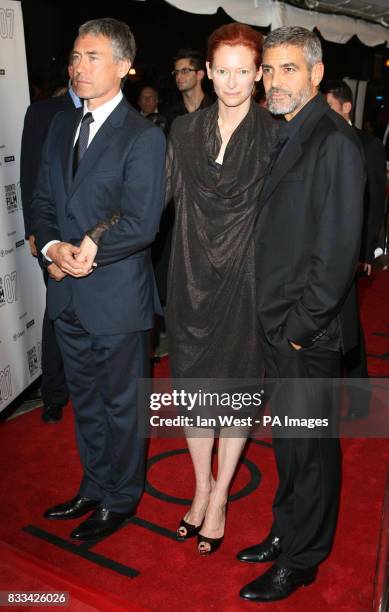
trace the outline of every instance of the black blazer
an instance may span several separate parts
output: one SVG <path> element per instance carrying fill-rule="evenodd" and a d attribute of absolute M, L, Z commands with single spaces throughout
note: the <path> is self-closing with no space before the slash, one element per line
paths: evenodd
<path fill-rule="evenodd" d="M 374 252 L 378 243 L 379 234 L 383 224 L 385 208 L 386 178 L 386 164 L 385 149 L 383 144 L 378 138 L 364 131 L 354 128 L 360 140 L 365 155 L 367 180 L 364 202 L 364 219 L 361 244 L 360 261 L 370 263 L 374 260 Z"/>
<path fill-rule="evenodd" d="M 309 102 L 310 110 L 305 121 L 286 146 L 265 183 L 261 198 L 256 230 L 256 256 L 257 306 L 260 324 L 269 342 L 290 355 L 290 340 L 306 348 L 320 339 L 335 345 L 339 340 L 345 352 L 358 342 L 357 312 L 353 284 L 359 253 L 363 211 L 363 196 L 365 181 L 364 163 L 358 139 L 353 129 L 338 115 L 329 108 L 323 97 L 319 95 Z"/>
<path fill-rule="evenodd" d="M 126 333 L 152 328 L 154 312 L 159 306 L 149 248 L 157 232 L 165 196 L 165 138 L 161 130 L 134 110 L 123 99 L 99 129 L 84 155 L 73 181 L 72 170 L 74 137 L 82 115 L 82 109 L 57 114 L 50 127 L 42 155 L 42 161 L 32 205 L 32 229 L 39 251 L 52 239 L 78 244 L 89 230 L 98 222 L 120 211 L 120 220 L 106 230 L 100 242 L 96 259 L 98 266 L 88 277 L 77 279 L 67 275 L 60 283 L 49 278 L 48 289 L 48 315 L 55 320 L 72 300 L 74 308 L 82 324 L 89 333 L 100 334 Z"/>
<path fill-rule="evenodd" d="M 61 111 L 75 108 L 73 101 L 69 93 L 63 96 L 55 97 L 33 103 L 27 109 L 24 121 L 24 126 L 22 135 L 20 169 L 20 177 L 22 201 L 25 230 L 25 236 L 27 240 L 31 232 L 31 204 L 38 174 L 43 146 L 51 123 L 56 114 Z"/>

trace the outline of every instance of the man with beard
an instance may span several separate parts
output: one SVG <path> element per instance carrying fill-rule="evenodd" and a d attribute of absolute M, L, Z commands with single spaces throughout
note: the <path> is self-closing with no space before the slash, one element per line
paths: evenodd
<path fill-rule="evenodd" d="M 264 351 L 266 374 L 269 379 L 301 379 L 287 384 L 293 395 L 281 395 L 281 401 L 271 394 L 272 415 L 283 419 L 298 410 L 305 417 L 320 416 L 336 427 L 336 410 L 331 379 L 340 377 L 340 353 L 349 351 L 358 341 L 358 319 L 353 281 L 358 260 L 363 213 L 364 165 L 359 143 L 354 131 L 342 118 L 330 109 L 318 90 L 324 71 L 320 41 L 315 34 L 301 27 L 282 27 L 268 34 L 264 45 L 263 80 L 270 112 L 285 116 L 286 121 L 280 125 L 278 144 L 273 153 L 270 172 L 262 192 L 256 231 L 256 259 L 257 309 L 262 347 Z M 298 588 L 315 580 L 318 566 L 330 552 L 337 519 L 340 475 L 340 444 L 333 430 L 322 428 L 309 437 L 302 431 L 283 431 L 273 437 L 279 480 L 273 507 L 273 525 L 267 538 L 259 544 L 242 550 L 237 558 L 245 562 L 276 562 L 262 575 L 241 590 L 240 597 L 255 601 L 273 601 L 286 598 Z"/>

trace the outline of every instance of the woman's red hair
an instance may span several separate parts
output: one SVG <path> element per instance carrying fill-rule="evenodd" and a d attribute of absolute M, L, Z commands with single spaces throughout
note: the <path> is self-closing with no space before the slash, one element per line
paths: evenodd
<path fill-rule="evenodd" d="M 258 32 L 248 25 L 240 23 L 232 23 L 220 27 L 214 31 L 208 39 L 207 60 L 212 64 L 216 50 L 223 45 L 235 46 L 240 45 L 247 47 L 253 52 L 255 64 L 258 70 L 262 61 L 262 49 L 263 39 L 262 34 Z"/>

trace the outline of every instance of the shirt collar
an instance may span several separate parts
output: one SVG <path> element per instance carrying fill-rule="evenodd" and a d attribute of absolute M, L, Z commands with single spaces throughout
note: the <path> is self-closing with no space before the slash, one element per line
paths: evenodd
<path fill-rule="evenodd" d="M 281 135 L 290 139 L 297 133 L 302 126 L 308 116 L 310 115 L 312 108 L 317 102 L 320 96 L 317 93 L 312 99 L 308 101 L 305 105 L 290 121 L 286 121 L 281 124 L 279 132 L 279 138 Z"/>
<path fill-rule="evenodd" d="M 68 91 L 69 94 L 72 100 L 75 107 L 77 108 L 81 108 L 82 106 L 82 102 L 78 96 L 76 95 L 71 86 L 69 86 Z"/>
<path fill-rule="evenodd" d="M 112 98 L 108 101 L 103 104 L 92 111 L 89 111 L 87 104 L 87 100 L 84 100 L 83 115 L 84 115 L 88 112 L 92 112 L 95 124 L 102 124 L 112 112 L 120 102 L 123 98 L 123 94 L 120 89 L 119 92 Z"/>

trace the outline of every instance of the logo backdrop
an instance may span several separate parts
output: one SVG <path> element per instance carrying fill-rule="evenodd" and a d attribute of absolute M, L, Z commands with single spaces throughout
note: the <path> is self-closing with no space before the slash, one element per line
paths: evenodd
<path fill-rule="evenodd" d="M 45 295 L 45 290 L 41 272 L 35 259 L 31 256 L 28 243 L 24 239 L 24 229 L 20 191 L 20 147 L 24 116 L 29 102 L 28 84 L 21 3 L 13 0 L 0 0 L 0 412 L 41 373 L 41 334 Z"/>

